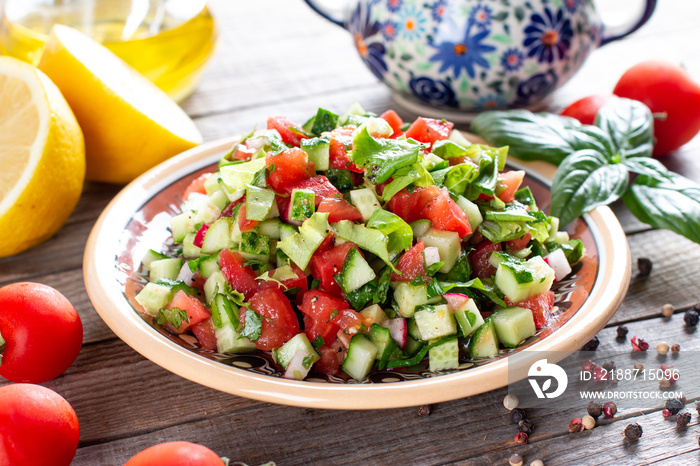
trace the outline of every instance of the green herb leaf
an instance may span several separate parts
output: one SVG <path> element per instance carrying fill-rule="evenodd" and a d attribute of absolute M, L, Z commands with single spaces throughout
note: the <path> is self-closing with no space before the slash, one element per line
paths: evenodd
<path fill-rule="evenodd" d="M 316 115 L 313 120 L 313 124 L 311 128 L 310 132 L 316 135 L 320 135 L 324 132 L 329 132 L 336 128 L 338 122 L 339 116 L 336 114 L 322 108 L 319 108 Z"/>
<path fill-rule="evenodd" d="M 309 369 L 313 363 L 314 361 L 314 357 L 312 356 L 307 356 L 302 359 L 302 365 L 305 369 Z"/>
<path fill-rule="evenodd" d="M 244 327 L 241 333 L 241 337 L 246 337 L 255 342 L 260 338 L 262 329 L 262 317 L 256 312 L 250 308 L 248 308 L 245 314 Z"/>
<path fill-rule="evenodd" d="M 651 112 L 647 106 L 638 101 L 622 98 L 613 98 L 600 108 L 596 117 L 595 125 L 607 132 L 610 136 L 614 153 L 620 154 L 626 157 L 647 157 L 651 156 L 653 145 L 653 118 Z"/>
<path fill-rule="evenodd" d="M 325 342 L 322 336 L 319 335 L 311 342 L 312 346 L 316 349 L 321 348 L 323 345 L 324 347 Z"/>
<path fill-rule="evenodd" d="M 354 309 L 363 309 L 367 303 L 373 301 L 377 292 L 377 283 L 371 280 L 359 288 L 352 291 L 346 294 L 348 301 Z"/>
<path fill-rule="evenodd" d="M 440 268 L 444 265 L 444 261 L 439 261 L 439 262 L 431 264 L 430 266 L 425 267 L 426 274 L 431 277 L 435 275 Z"/>
<path fill-rule="evenodd" d="M 358 167 L 367 168 L 367 179 L 376 184 L 381 184 L 388 180 L 397 169 L 414 164 L 418 159 L 419 151 L 426 146 L 419 143 L 415 144 L 407 141 L 388 139 L 374 139 L 365 127 L 361 132 L 354 137 L 351 159 Z"/>
<path fill-rule="evenodd" d="M 394 253 L 402 251 L 406 251 L 411 248 L 413 239 L 413 233 L 411 228 L 405 221 L 395 214 L 383 209 L 379 209 L 374 211 L 368 221 L 366 227 L 378 230 L 389 237 L 387 247 L 389 253 Z"/>
<path fill-rule="evenodd" d="M 592 150 L 581 150 L 572 154 L 562 162 L 553 179 L 551 195 L 552 199 L 551 208 L 551 215 L 559 217 L 561 225 L 566 225 L 581 215 L 603 205 L 608 205 L 616 200 L 624 193 L 628 186 L 628 171 L 627 166 L 621 163 L 611 163 L 599 152 Z"/>
<path fill-rule="evenodd" d="M 175 329 L 179 329 L 184 322 L 190 322 L 186 311 L 175 307 L 171 309 L 165 309 L 163 308 L 159 309 L 157 317 L 157 325 L 164 325 L 169 322 Z"/>
<path fill-rule="evenodd" d="M 385 266 L 380 272 L 377 282 L 377 288 L 374 296 L 372 300 L 374 304 L 382 304 L 386 302 L 388 290 L 389 290 L 392 271 L 391 267 Z"/>

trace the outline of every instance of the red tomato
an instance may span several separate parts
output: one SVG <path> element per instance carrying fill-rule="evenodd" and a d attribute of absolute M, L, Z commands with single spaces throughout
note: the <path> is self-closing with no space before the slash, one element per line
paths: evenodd
<path fill-rule="evenodd" d="M 401 128 L 403 121 L 399 115 L 395 111 L 390 109 L 379 116 L 384 120 L 390 125 L 393 130 L 393 132 L 390 137 L 394 139 L 404 134 Z"/>
<path fill-rule="evenodd" d="M 217 350 L 217 345 L 214 326 L 210 317 L 209 318 L 191 327 L 191 329 L 198 341 L 201 347 L 208 350 Z"/>
<path fill-rule="evenodd" d="M 63 373 L 76 359 L 81 349 L 83 338 L 83 329 L 80 317 L 69 301 L 58 291 L 46 285 L 26 282 L 10 284 L 0 288 L 0 334 L 5 341 L 5 350 L 1 353 L 0 376 L 16 382 L 41 383 L 52 379 Z"/>
<path fill-rule="evenodd" d="M 183 321 L 181 325 L 176 329 L 169 323 L 166 325 L 178 333 L 183 333 L 190 329 L 190 328 L 211 317 L 211 313 L 197 298 L 187 295 L 184 291 L 180 290 L 175 295 L 171 301 L 165 308 L 169 310 L 174 309 L 179 309 L 185 311 L 187 315 L 187 321 Z"/>
<path fill-rule="evenodd" d="M 514 194 L 519 188 L 525 175 L 525 171 L 521 170 L 509 171 L 501 173 L 498 178 L 500 182 L 505 188 L 497 197 L 504 202 L 510 202 L 515 199 Z"/>
<path fill-rule="evenodd" d="M 328 221 L 332 223 L 343 220 L 358 221 L 362 220 L 362 216 L 359 210 L 354 206 L 341 198 L 325 198 L 320 203 L 316 211 L 322 213 L 326 212 L 329 213 Z"/>
<path fill-rule="evenodd" d="M 277 155 L 266 157 L 266 167 L 268 167 L 268 184 L 277 192 L 287 192 L 287 187 L 293 184 L 310 177 L 308 166 L 309 165 L 308 156 L 304 151 L 298 148 L 292 148 L 284 151 Z"/>
<path fill-rule="evenodd" d="M 319 348 L 321 357 L 314 366 L 314 370 L 323 374 L 334 375 L 339 372 L 340 364 L 338 350 L 329 345 Z"/>
<path fill-rule="evenodd" d="M 346 126 L 341 128 L 337 128 L 331 131 L 330 144 L 330 156 L 329 167 L 336 169 L 348 169 L 353 172 L 358 173 L 363 173 L 363 169 L 358 167 L 353 163 L 351 162 L 347 152 L 352 144 L 352 133 L 356 128 L 353 126 Z"/>
<path fill-rule="evenodd" d="M 532 235 L 528 232 L 522 237 L 517 239 L 504 242 L 508 251 L 517 251 L 522 249 L 526 247 L 529 243 Z"/>
<path fill-rule="evenodd" d="M 180 441 L 173 441 L 152 446 L 142 451 L 130 459 L 124 466 L 220 466 L 225 465 L 223 461 L 215 452 L 204 446 L 188 442 Z"/>
<path fill-rule="evenodd" d="M 188 185 L 183 194 L 183 200 L 188 200 L 190 195 L 193 193 L 207 194 L 204 185 L 208 178 L 212 177 L 212 173 L 205 173 L 195 179 Z"/>
<path fill-rule="evenodd" d="M 300 303 L 303 296 L 308 290 L 308 281 L 306 276 L 302 270 L 297 265 L 292 263 L 290 266 L 297 277 L 283 280 L 280 282 L 273 280 L 258 280 L 258 291 L 267 288 L 280 288 L 282 291 L 289 290 L 296 288 L 298 289 L 295 302 Z M 274 270 L 269 272 L 269 276 L 274 276 Z"/>
<path fill-rule="evenodd" d="M 0 465 L 33 466 L 69 466 L 77 450 L 79 435 L 79 423 L 75 412 L 68 402 L 56 392 L 39 385 L 19 383 L 0 387 Z M 54 351 L 61 348 L 53 341 Z"/>
<path fill-rule="evenodd" d="M 336 338 L 337 333 L 340 329 L 338 325 L 332 322 L 324 322 L 315 320 L 308 315 L 304 315 L 304 331 L 309 341 L 313 341 L 320 337 L 323 339 L 324 345 L 333 342 Z"/>
<path fill-rule="evenodd" d="M 286 192 L 290 193 L 294 189 L 302 189 L 314 192 L 315 196 L 315 205 L 318 206 L 323 199 L 330 198 L 342 198 L 342 195 L 338 189 L 330 182 L 326 176 L 322 175 L 318 175 L 310 178 L 301 180 L 286 187 Z"/>
<path fill-rule="evenodd" d="M 295 127 L 297 126 L 285 117 L 277 116 L 279 117 L 270 117 L 267 121 L 267 129 L 274 129 L 278 131 L 284 143 L 299 147 L 300 145 L 300 140 L 304 138 L 302 135 L 289 129 L 291 127 Z"/>
<path fill-rule="evenodd" d="M 307 315 L 316 321 L 325 322 L 330 322 L 335 316 L 333 311 L 339 311 L 350 307 L 347 301 L 338 298 L 320 290 L 311 290 L 304 295 L 300 310 L 303 314 Z"/>
<path fill-rule="evenodd" d="M 505 296 L 504 300 L 509 307 L 515 305 L 530 309 L 533 313 L 535 324 L 537 329 L 543 328 L 546 324 L 551 314 L 555 298 L 553 291 L 547 291 L 520 302 L 514 303 Z"/>
<path fill-rule="evenodd" d="M 439 230 L 455 232 L 462 238 L 472 233 L 471 227 L 464 211 L 447 195 L 441 192 L 438 196 L 430 200 L 423 209 L 422 213 L 422 217 L 431 220 L 433 227 Z"/>
<path fill-rule="evenodd" d="M 502 250 L 501 242 L 495 244 L 485 238 L 476 246 L 475 250 L 471 251 L 469 255 L 469 259 L 474 275 L 479 278 L 489 278 L 496 273 L 496 268 L 491 265 L 488 260 L 491 253 Z"/>
<path fill-rule="evenodd" d="M 240 161 L 247 161 L 256 153 L 258 149 L 254 148 L 248 146 L 248 140 L 245 143 L 237 145 L 232 155 L 232 159 Z"/>
<path fill-rule="evenodd" d="M 236 205 L 243 203 L 247 200 L 246 199 L 245 195 L 240 198 L 228 204 L 224 209 L 220 215 L 220 217 L 227 217 L 231 218 L 233 213 L 233 211 Z"/>
<path fill-rule="evenodd" d="M 222 270 L 224 276 L 232 287 L 244 295 L 247 301 L 254 295 L 257 290 L 258 285 L 256 279 L 257 277 L 254 271 L 249 267 L 244 267 L 245 260 L 241 254 L 237 252 L 233 252 L 229 249 L 224 249 L 220 251 L 219 264 Z"/>
<path fill-rule="evenodd" d="M 597 114 L 600 108 L 612 97 L 608 95 L 591 95 L 578 100 L 573 103 L 561 111 L 560 115 L 574 118 L 583 124 L 589 125 L 593 125 Z"/>
<path fill-rule="evenodd" d="M 655 114 L 665 114 L 665 118 L 654 119 L 654 134 L 656 142 L 652 153 L 657 156 L 669 154 L 693 138 L 700 130 L 700 85 L 692 79 L 686 69 L 677 64 L 659 60 L 650 60 L 639 63 L 626 71 L 615 86 L 613 93 L 618 96 L 641 101 Z"/>
<path fill-rule="evenodd" d="M 398 262 L 396 268 L 402 273 L 400 274 L 393 272 L 391 276 L 391 281 L 410 282 L 418 276 L 426 276 L 425 266 L 424 268 L 425 261 L 423 256 L 423 252 L 425 248 L 423 241 L 420 241 L 402 255 Z"/>
<path fill-rule="evenodd" d="M 311 273 L 314 278 L 321 281 L 321 288 L 327 292 L 337 296 L 342 296 L 343 294 L 333 275 L 339 273 L 343 265 L 350 248 L 355 248 L 359 250 L 355 244 L 347 242 L 328 250 L 314 253 L 310 262 Z"/>
<path fill-rule="evenodd" d="M 342 331 L 343 331 L 347 334 L 353 334 L 359 332 L 364 321 L 363 317 L 356 311 L 351 309 L 340 309 L 338 315 L 333 318 L 332 322 L 338 325 Z"/>
<path fill-rule="evenodd" d="M 407 222 L 412 222 L 421 219 L 423 210 L 428 203 L 442 194 L 441 190 L 436 186 L 418 187 L 410 194 L 405 188 L 391 198 L 387 204 L 387 208 Z"/>
<path fill-rule="evenodd" d="M 445 120 L 440 120 L 418 117 L 411 125 L 405 133 L 407 138 L 412 138 L 420 142 L 427 143 L 431 145 L 438 140 L 443 140 L 448 138 L 454 124 Z"/>
<path fill-rule="evenodd" d="M 300 332 L 299 323 L 297 317 L 292 308 L 289 300 L 279 288 L 269 288 L 258 291 L 249 301 L 251 308 L 257 313 L 262 316 L 262 330 L 260 338 L 255 342 L 257 349 L 269 351 L 280 346 Z"/>
<path fill-rule="evenodd" d="M 252 220 L 247 219 L 247 211 L 244 203 L 239 210 L 238 219 L 239 228 L 242 233 L 247 232 L 253 229 L 258 225 L 258 221 Z"/>

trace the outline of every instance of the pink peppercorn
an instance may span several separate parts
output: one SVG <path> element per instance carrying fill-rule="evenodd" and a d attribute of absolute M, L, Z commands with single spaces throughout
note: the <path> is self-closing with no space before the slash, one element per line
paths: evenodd
<path fill-rule="evenodd" d="M 609 418 L 613 418 L 617 412 L 617 408 L 615 403 L 613 402 L 608 402 L 604 404 L 603 411 L 605 416 Z"/>
<path fill-rule="evenodd" d="M 643 339 L 636 336 L 634 336 L 631 340 L 631 344 L 633 348 L 634 351 L 645 351 L 649 348 L 649 344 Z"/>

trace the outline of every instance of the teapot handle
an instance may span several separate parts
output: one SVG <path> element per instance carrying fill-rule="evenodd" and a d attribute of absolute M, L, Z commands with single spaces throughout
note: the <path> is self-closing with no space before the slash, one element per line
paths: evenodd
<path fill-rule="evenodd" d="M 613 41 L 620 39 L 632 33 L 637 30 L 641 27 L 649 20 L 653 13 L 657 4 L 657 0 L 646 0 L 645 8 L 639 20 L 626 30 L 619 32 L 615 32 L 611 35 L 602 37 L 600 46 L 602 46 Z"/>
<path fill-rule="evenodd" d="M 330 12 L 328 8 L 321 5 L 317 5 L 316 0 L 305 0 L 306 3 L 317 13 L 323 17 L 341 27 L 345 28 L 345 20 L 339 18 L 340 14 L 339 11 L 334 12 Z"/>

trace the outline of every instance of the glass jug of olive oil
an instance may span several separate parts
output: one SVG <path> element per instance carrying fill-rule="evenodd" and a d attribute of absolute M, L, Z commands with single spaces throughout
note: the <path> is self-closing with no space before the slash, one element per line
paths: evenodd
<path fill-rule="evenodd" d="M 18 58 L 33 64 L 38 62 L 53 24 L 63 24 L 77 29 L 98 41 L 152 81 L 175 100 L 180 101 L 190 94 L 214 48 L 215 42 L 215 25 L 205 0 L 4 0 L 0 25 L 0 53 Z"/>

